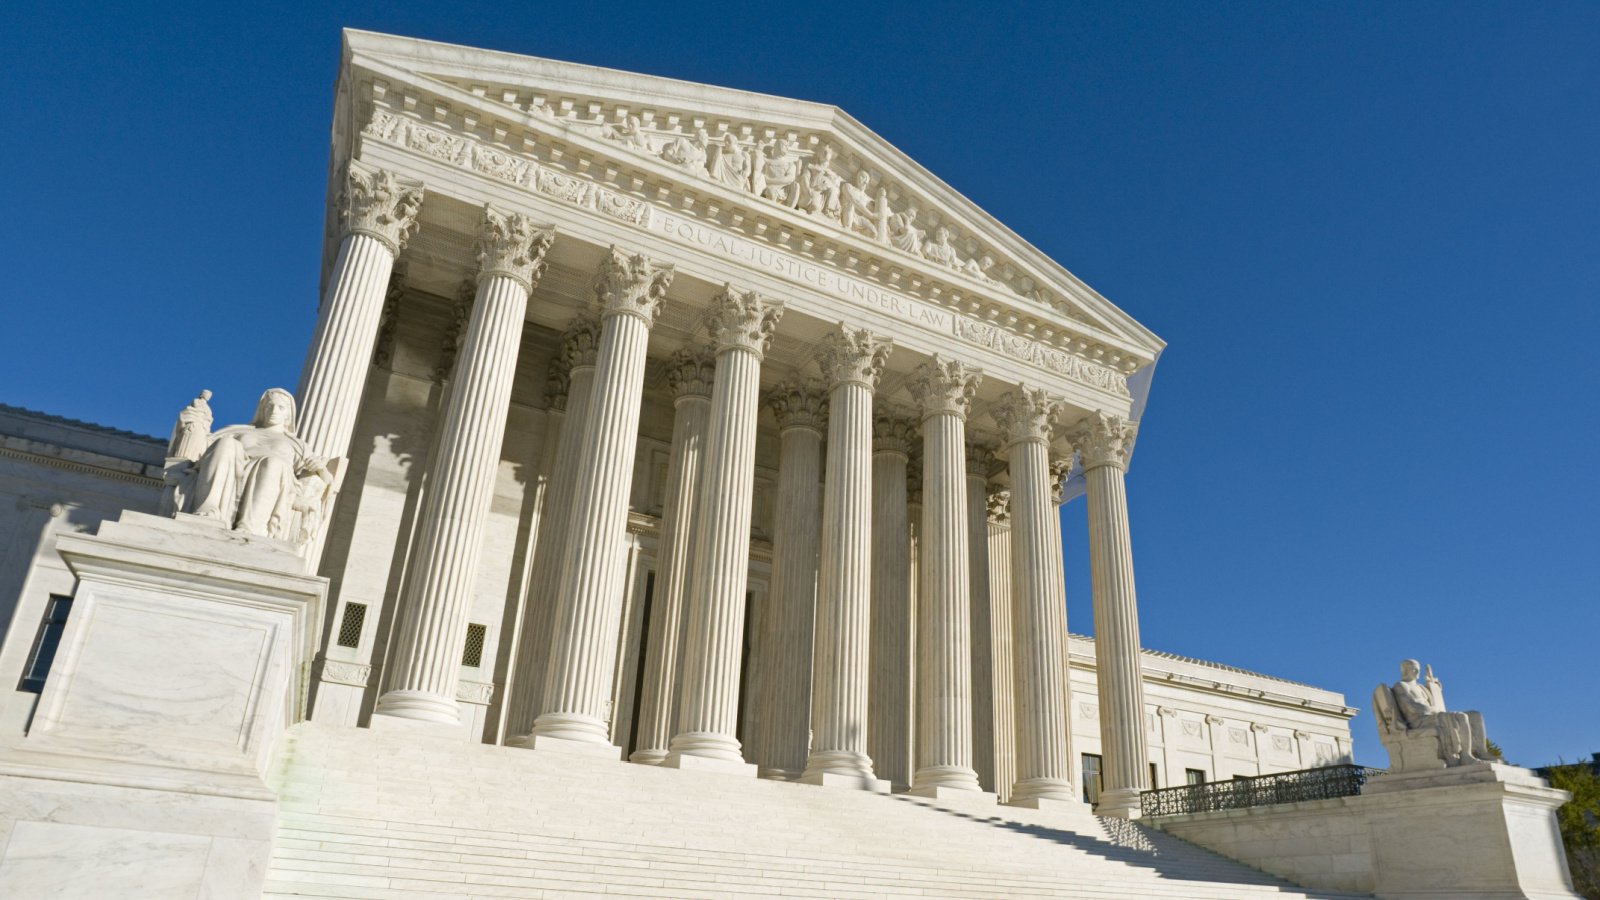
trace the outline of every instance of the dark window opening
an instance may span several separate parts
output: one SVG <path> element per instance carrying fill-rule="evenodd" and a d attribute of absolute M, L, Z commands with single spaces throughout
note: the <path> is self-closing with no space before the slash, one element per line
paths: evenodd
<path fill-rule="evenodd" d="M 1097 804 L 1101 793 L 1101 771 L 1102 759 L 1101 755 L 1084 753 L 1081 758 L 1082 786 L 1084 801 L 1091 804 Z"/>
<path fill-rule="evenodd" d="M 1190 768 L 1185 768 L 1186 784 L 1191 785 L 1197 785 L 1206 783 L 1206 774 L 1205 770 Z"/>
<path fill-rule="evenodd" d="M 57 651 L 72 602 L 71 596 L 51 595 L 37 634 L 23 669 L 19 690 L 36 693 L 41 692 Z"/>

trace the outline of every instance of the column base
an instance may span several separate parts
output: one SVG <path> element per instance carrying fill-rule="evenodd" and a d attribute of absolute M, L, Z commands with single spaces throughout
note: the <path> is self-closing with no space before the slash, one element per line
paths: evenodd
<path fill-rule="evenodd" d="M 762 766 L 758 770 L 758 777 L 763 779 L 793 782 L 799 781 L 802 771 Z"/>
<path fill-rule="evenodd" d="M 668 751 L 660 749 L 638 749 L 628 757 L 628 762 L 636 764 L 658 766 L 664 762 L 668 755 Z"/>
<path fill-rule="evenodd" d="M 797 779 L 798 783 L 841 789 L 851 789 L 886 794 L 890 792 L 890 785 L 888 781 L 869 776 L 842 774 L 831 772 L 816 772 L 803 774 Z"/>
<path fill-rule="evenodd" d="M 535 721 L 530 737 L 535 736 L 554 738 L 580 743 L 587 743 L 611 747 L 609 729 L 606 722 L 596 717 L 577 713 L 553 712 L 540 715 Z"/>
<path fill-rule="evenodd" d="M 374 725 L 382 717 L 448 726 L 459 729 L 462 724 L 458 702 L 428 692 L 412 690 L 393 690 L 382 695 L 377 701 L 372 718 Z"/>
<path fill-rule="evenodd" d="M 913 785 L 904 795 L 931 801 L 936 805 L 954 808 L 986 808 L 998 806 L 998 798 L 995 793 L 969 789 L 955 788 L 944 785 L 935 785 L 917 786 Z"/>
<path fill-rule="evenodd" d="M 1037 800 L 1068 804 L 1083 805 L 1080 795 L 1071 782 L 1064 779 L 1054 778 L 1033 778 L 1019 781 L 1014 785 L 1008 805 L 1023 806 L 1032 801 Z M 1029 808 L 1045 808 L 1036 806 Z"/>
<path fill-rule="evenodd" d="M 949 790 L 978 792 L 982 790 L 975 771 L 969 767 L 940 765 L 938 766 L 925 766 L 917 769 L 913 775 L 911 792 L 915 794 L 921 788 L 944 788 Z"/>
<path fill-rule="evenodd" d="M 756 777 L 758 767 L 754 764 L 717 758 L 706 757 L 677 752 L 668 754 L 660 764 L 662 768 L 707 772 L 745 777 Z"/>
<path fill-rule="evenodd" d="M 1137 789 L 1126 788 L 1103 790 L 1095 811 L 1097 815 L 1131 819 L 1140 818 L 1142 814 L 1141 791 Z"/>
<path fill-rule="evenodd" d="M 587 756 L 622 761 L 622 749 L 613 745 L 561 738 L 547 735 L 533 734 L 507 741 L 507 746 L 543 751 Z"/>

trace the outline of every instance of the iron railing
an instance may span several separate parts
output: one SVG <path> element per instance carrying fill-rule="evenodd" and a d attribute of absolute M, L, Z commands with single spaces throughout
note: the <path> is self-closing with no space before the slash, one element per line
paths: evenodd
<path fill-rule="evenodd" d="M 1358 795 L 1369 778 L 1383 774 L 1384 770 L 1354 765 L 1336 765 L 1316 768 L 1146 791 L 1141 796 L 1143 815 L 1149 817 L 1245 808 Z"/>

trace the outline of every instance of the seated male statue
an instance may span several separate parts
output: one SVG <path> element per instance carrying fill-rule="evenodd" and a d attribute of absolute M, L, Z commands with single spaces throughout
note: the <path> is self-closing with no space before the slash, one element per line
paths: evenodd
<path fill-rule="evenodd" d="M 1433 726 L 1439 735 L 1441 752 L 1447 767 L 1494 761 L 1494 756 L 1488 751 L 1482 715 L 1476 711 L 1460 712 L 1447 711 L 1443 700 L 1441 684 L 1428 665 L 1422 684 L 1417 680 L 1423 669 L 1417 660 L 1408 659 L 1401 662 L 1401 680 L 1391 687 L 1398 717 L 1407 730 Z"/>

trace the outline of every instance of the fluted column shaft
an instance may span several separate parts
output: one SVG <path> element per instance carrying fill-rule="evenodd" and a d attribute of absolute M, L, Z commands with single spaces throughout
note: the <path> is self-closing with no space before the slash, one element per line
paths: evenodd
<path fill-rule="evenodd" d="M 781 304 L 729 287 L 713 301 L 708 320 L 717 355 L 704 471 L 697 507 L 680 714 L 667 765 L 685 765 L 684 757 L 743 764 L 740 741 L 736 738 L 748 575 L 750 530 L 761 360 L 782 311 Z"/>
<path fill-rule="evenodd" d="M 568 328 L 562 347 L 563 362 L 570 366 L 565 416 L 558 441 L 552 479 L 547 489 L 535 545 L 530 582 L 524 601 L 525 611 L 510 699 L 511 715 L 506 732 L 515 744 L 530 734 L 541 705 L 557 597 L 565 536 L 571 515 L 572 500 L 583 450 L 582 439 L 588 420 L 595 373 L 599 322 L 582 316 Z"/>
<path fill-rule="evenodd" d="M 771 581 L 768 597 L 768 612 L 751 661 L 761 670 L 759 703 L 762 713 L 749 743 L 748 756 L 758 764 L 762 778 L 796 779 L 805 768 L 809 743 L 813 639 L 821 514 L 821 446 L 825 404 L 822 392 L 787 383 L 773 390 L 767 401 L 777 415 L 780 432 L 780 451 Z"/>
<path fill-rule="evenodd" d="M 919 565 L 917 725 L 916 769 L 912 790 L 913 794 L 936 795 L 948 791 L 980 791 L 980 785 L 973 767 L 969 528 L 965 479 L 965 415 L 980 375 L 968 366 L 936 356 L 916 372 L 908 386 L 923 410 L 923 511 Z"/>
<path fill-rule="evenodd" d="M 1024 388 L 1004 396 L 994 412 L 1008 438 L 1008 465 L 1011 478 L 1010 509 L 1014 679 L 1017 725 L 1017 778 L 1009 802 L 1078 801 L 1071 773 L 1067 641 L 1063 567 L 1059 537 L 1059 518 L 1053 498 L 1048 442 L 1058 406 L 1042 392 Z"/>
<path fill-rule="evenodd" d="M 914 423 L 881 414 L 874 421 L 872 536 L 872 616 L 868 746 L 878 774 L 899 791 L 909 787 L 911 780 L 912 678 L 911 563 L 907 484 L 910 443 L 916 435 Z"/>
<path fill-rule="evenodd" d="M 479 247 L 482 272 L 461 354 L 449 386 L 440 423 L 441 441 L 429 464 L 428 479 L 420 513 L 421 528 L 401 601 L 401 622 L 388 691 L 377 702 L 374 715 L 459 725 L 456 691 L 468 609 L 503 440 L 509 400 L 529 292 L 543 267 L 543 256 L 553 238 L 553 229 L 536 229 L 525 217 L 486 209 Z"/>
<path fill-rule="evenodd" d="M 699 494 L 711 411 L 712 367 L 699 355 L 685 350 L 670 361 L 668 377 L 675 395 L 675 414 L 658 548 L 656 580 L 652 601 L 639 708 L 638 731 L 630 761 L 656 765 L 666 757 L 674 726 L 674 701 L 679 683 L 679 652 L 696 502 Z"/>
<path fill-rule="evenodd" d="M 873 393 L 891 344 L 867 333 L 842 326 L 824 342 L 820 362 L 830 384 L 828 441 L 817 598 L 812 707 L 812 743 L 802 780 L 825 784 L 832 782 L 874 789 L 879 788 L 867 753 L 871 552 L 871 454 Z"/>
<path fill-rule="evenodd" d="M 1140 806 L 1139 793 L 1149 785 L 1139 631 L 1124 476 L 1128 454 L 1137 426 L 1117 417 L 1096 413 L 1068 437 L 1080 452 L 1086 482 L 1098 691 L 1103 759 L 1100 810 L 1103 814 L 1137 816 Z"/>
<path fill-rule="evenodd" d="M 328 458 L 346 457 L 377 338 L 385 298 L 396 257 L 412 230 L 423 197 L 422 185 L 352 161 L 347 171 L 340 212 L 344 234 L 319 309 L 318 321 L 299 381 L 297 433 L 312 454 Z"/>
<path fill-rule="evenodd" d="M 995 768 L 995 679 L 989 582 L 987 486 L 987 469 L 994 456 L 986 449 L 969 445 L 967 452 L 966 495 L 969 559 L 972 690 L 973 765 L 982 788 L 987 791 L 996 791 Z"/>
<path fill-rule="evenodd" d="M 671 267 L 656 266 L 642 256 L 630 257 L 613 248 L 604 259 L 596 282 L 603 318 L 588 419 L 584 428 L 570 517 L 563 545 L 561 576 L 556 594 L 557 608 L 540 714 L 535 721 L 533 746 L 542 738 L 605 746 L 610 742 L 608 724 L 621 594 L 623 536 L 636 447 L 649 330 L 672 275 Z"/>

